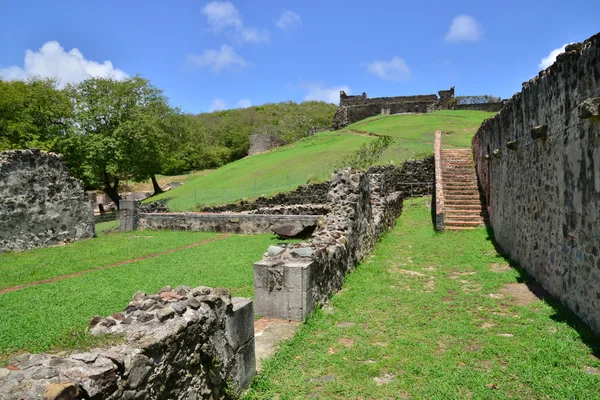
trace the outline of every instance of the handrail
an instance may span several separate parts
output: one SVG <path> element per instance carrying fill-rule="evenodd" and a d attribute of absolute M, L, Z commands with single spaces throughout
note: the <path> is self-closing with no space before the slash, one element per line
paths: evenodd
<path fill-rule="evenodd" d="M 435 184 L 435 230 L 442 231 L 445 229 L 444 224 L 444 199 L 441 163 L 441 150 L 442 146 L 441 141 L 442 133 L 440 129 L 435 132 L 434 152 Z"/>

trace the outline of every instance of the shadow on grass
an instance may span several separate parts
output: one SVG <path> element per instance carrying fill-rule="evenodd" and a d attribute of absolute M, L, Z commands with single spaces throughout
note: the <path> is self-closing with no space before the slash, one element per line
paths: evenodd
<path fill-rule="evenodd" d="M 492 243 L 498 255 L 497 257 L 501 258 L 510 265 L 510 267 L 518 272 L 517 282 L 526 284 L 530 291 L 541 300 L 545 302 L 553 308 L 554 313 L 550 318 L 555 321 L 561 323 L 565 323 L 578 332 L 580 338 L 590 349 L 594 357 L 600 359 L 600 334 L 595 333 L 587 324 L 556 297 L 552 295 L 547 291 L 523 268 L 505 252 L 495 238 L 493 229 L 489 224 L 485 224 L 488 236 L 486 239 Z"/>

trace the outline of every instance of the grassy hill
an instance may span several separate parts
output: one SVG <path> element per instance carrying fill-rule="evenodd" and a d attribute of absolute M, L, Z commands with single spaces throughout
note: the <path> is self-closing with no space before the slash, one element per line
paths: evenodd
<path fill-rule="evenodd" d="M 394 143 L 385 152 L 379 162 L 383 164 L 391 162 L 400 163 L 410 158 L 433 152 L 434 131 L 439 129 L 446 133 L 443 139 L 445 145 L 460 147 L 469 147 L 471 138 L 483 121 L 494 113 L 475 111 L 440 111 L 436 113 L 396 115 L 385 117 L 375 117 L 351 125 L 340 131 L 320 133 L 266 153 L 244 158 L 226 165 L 204 176 L 192 176 L 185 180 L 185 185 L 150 199 L 149 201 L 166 200 L 170 211 L 187 211 L 196 209 L 200 206 L 228 203 L 244 198 L 250 199 L 263 195 L 267 196 L 283 191 L 291 190 L 310 180 L 326 180 L 345 155 L 349 154 L 358 149 L 361 145 L 374 139 L 375 135 L 384 134 L 394 137 Z"/>

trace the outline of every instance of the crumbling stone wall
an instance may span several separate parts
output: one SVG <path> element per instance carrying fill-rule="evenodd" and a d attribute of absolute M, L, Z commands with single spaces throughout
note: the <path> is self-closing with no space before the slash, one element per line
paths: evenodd
<path fill-rule="evenodd" d="M 432 155 L 421 159 L 410 159 L 404 162 L 401 167 L 389 166 L 378 166 L 370 167 L 368 171 L 371 174 L 384 174 L 389 192 L 399 192 L 403 199 L 414 197 L 431 196 L 435 179 L 434 156 Z"/>
<path fill-rule="evenodd" d="M 104 318 L 97 316 L 90 321 L 91 334 L 119 334 L 124 336 L 124 344 L 69 355 L 23 354 L 11 360 L 8 368 L 0 368 L 0 400 L 43 398 L 49 400 L 102 399 L 223 399 L 233 397 L 248 385 L 255 373 L 255 352 L 252 301 L 244 298 L 231 298 L 227 289 L 200 287 L 192 289 L 183 286 L 173 289 L 165 286 L 158 294 L 148 295 L 138 291 L 125 310 Z"/>
<path fill-rule="evenodd" d="M 227 212 L 240 212 L 256 210 L 280 206 L 288 206 L 304 204 L 323 204 L 327 202 L 327 195 L 329 188 L 329 182 L 317 183 L 302 185 L 292 191 L 279 193 L 271 197 L 260 197 L 253 201 L 242 201 L 238 203 L 233 203 L 225 205 L 206 207 L 202 209 L 202 212 L 214 213 Z"/>
<path fill-rule="evenodd" d="M 0 153 L 0 252 L 7 250 L 22 250 L 53 245 L 69 241 L 74 241 L 93 237 L 95 233 L 94 228 L 93 210 L 90 202 L 84 192 L 82 183 L 71 176 L 60 156 L 56 154 L 33 149 L 29 150 L 6 151 Z"/>
<path fill-rule="evenodd" d="M 487 198 L 488 210 L 496 241 L 548 291 L 559 298 L 596 331 L 600 331 L 600 121 L 598 113 L 600 102 L 600 33 L 583 42 L 566 46 L 566 52 L 558 56 L 556 62 L 537 77 L 523 84 L 522 91 L 514 95 L 499 113 L 483 123 L 472 141 L 478 177 Z"/>
<path fill-rule="evenodd" d="M 337 172 L 330 182 L 328 200 L 331 210 L 319 223 L 310 241 L 294 245 L 280 246 L 270 246 L 262 259 L 254 265 L 254 288 L 256 311 L 258 315 L 294 320 L 304 320 L 318 304 L 323 304 L 334 293 L 339 290 L 347 274 L 366 256 L 382 233 L 393 226 L 402 209 L 402 198 L 400 193 L 391 191 L 387 183 L 391 181 L 391 177 L 385 173 L 371 173 L 355 170 L 345 169 Z"/>
<path fill-rule="evenodd" d="M 259 153 L 265 152 L 273 148 L 282 146 L 288 143 L 287 142 L 277 137 L 271 135 L 265 134 L 253 134 L 249 138 L 250 145 L 248 155 L 250 156 Z"/>
<path fill-rule="evenodd" d="M 333 129 L 340 129 L 348 125 L 366 118 L 382 114 L 386 115 L 404 113 L 425 113 L 434 111 L 440 109 L 448 109 L 454 96 L 454 86 L 450 90 L 438 92 L 440 97 L 434 94 L 427 95 L 405 96 L 373 98 L 369 99 L 365 93 L 359 96 L 349 96 L 343 91 L 340 92 L 340 102 L 332 123 Z"/>

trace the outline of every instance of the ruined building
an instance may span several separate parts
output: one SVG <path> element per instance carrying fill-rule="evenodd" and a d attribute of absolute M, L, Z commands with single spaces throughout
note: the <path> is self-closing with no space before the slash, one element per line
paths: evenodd
<path fill-rule="evenodd" d="M 439 97 L 435 94 L 426 95 L 404 96 L 373 98 L 369 99 L 365 92 L 361 95 L 351 96 L 346 95 L 345 91 L 340 91 L 340 101 L 339 106 L 332 123 L 334 129 L 340 129 L 350 124 L 364 119 L 370 117 L 382 114 L 385 115 L 403 113 L 425 113 L 437 110 L 451 108 L 451 104 L 454 97 L 454 86 L 448 90 L 442 90 L 438 92 Z"/>

